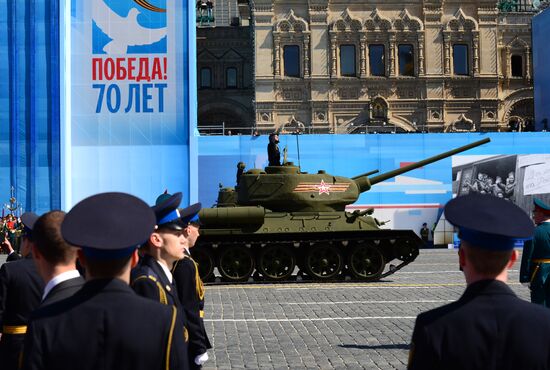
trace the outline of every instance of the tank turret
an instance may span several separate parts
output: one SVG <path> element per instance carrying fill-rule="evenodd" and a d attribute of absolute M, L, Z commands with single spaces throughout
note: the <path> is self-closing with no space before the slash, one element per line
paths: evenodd
<path fill-rule="evenodd" d="M 475 142 L 437 155 L 395 170 L 371 177 L 376 171 L 350 178 L 331 175 L 320 169 L 315 175 L 301 172 L 299 167 L 288 161 L 282 166 L 267 166 L 264 171 L 256 169 L 250 170 L 242 174 L 237 188 L 237 204 L 245 206 L 262 206 L 273 211 L 307 212 L 344 211 L 345 207 L 356 202 L 362 192 L 370 190 L 371 186 L 391 178 L 489 142 L 489 138 Z"/>

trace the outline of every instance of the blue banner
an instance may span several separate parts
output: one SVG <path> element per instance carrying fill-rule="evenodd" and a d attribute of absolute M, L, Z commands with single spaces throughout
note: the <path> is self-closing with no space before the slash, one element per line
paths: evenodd
<path fill-rule="evenodd" d="M 39 213 L 60 207 L 60 182 L 59 82 L 60 75 L 59 56 L 59 0 L 0 0 L 0 81 L 0 202 L 4 205 L 9 202 L 12 191 L 17 201 L 17 214 L 23 211 L 34 211 Z"/>
<path fill-rule="evenodd" d="M 70 58 L 70 81 L 66 81 L 64 138 L 67 142 L 64 158 L 64 207 L 68 208 L 86 196 L 103 191 L 120 191 L 129 192 L 151 203 L 164 190 L 185 192 L 185 203 L 194 198 L 189 183 L 194 147 L 189 133 L 195 126 L 195 65 L 188 59 L 194 49 L 194 23 L 189 22 L 193 7 L 184 2 L 174 2 L 163 0 L 104 0 L 76 1 L 70 2 L 70 27 L 66 27 L 66 52 Z"/>

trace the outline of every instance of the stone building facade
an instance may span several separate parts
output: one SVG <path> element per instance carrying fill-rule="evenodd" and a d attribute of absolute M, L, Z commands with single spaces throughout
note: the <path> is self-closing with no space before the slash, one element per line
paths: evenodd
<path fill-rule="evenodd" d="M 204 134 L 226 134 L 245 133 L 249 134 L 254 126 L 254 109 L 252 105 L 254 97 L 254 62 L 252 40 L 252 32 L 249 22 L 250 14 L 248 1 L 238 0 L 219 0 L 214 3 L 214 13 L 215 21 L 211 24 L 197 24 L 197 74 L 198 96 L 198 130 Z"/>
<path fill-rule="evenodd" d="M 500 12 L 495 1 L 475 0 L 255 0 L 251 6 L 254 35 L 255 82 L 255 121 L 259 131 L 288 130 L 298 127 L 310 132 L 329 133 L 378 132 L 440 132 L 503 131 L 529 129 L 533 119 L 533 92 L 530 23 L 534 13 L 528 5 L 518 12 Z"/>

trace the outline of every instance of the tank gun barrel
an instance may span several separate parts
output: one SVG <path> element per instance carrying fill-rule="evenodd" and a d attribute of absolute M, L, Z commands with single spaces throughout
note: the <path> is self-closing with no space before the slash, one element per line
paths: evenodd
<path fill-rule="evenodd" d="M 359 187 L 360 192 L 364 192 L 369 190 L 371 186 L 407 172 L 424 166 L 440 160 L 465 151 L 476 147 L 486 143 L 490 142 L 490 138 L 486 138 L 460 147 L 417 162 L 370 178 L 367 176 L 361 176 L 358 178 L 353 178 Z"/>
<path fill-rule="evenodd" d="M 381 172 L 377 170 L 374 170 L 351 178 L 353 180 L 358 180 L 362 177 L 369 177 L 370 175 L 374 175 L 376 173 Z"/>
<path fill-rule="evenodd" d="M 367 177 L 371 175 L 375 174 L 379 172 L 379 170 L 372 170 L 374 171 L 370 171 L 364 174 L 359 175 L 352 178 L 353 180 L 357 180 L 363 177 Z"/>

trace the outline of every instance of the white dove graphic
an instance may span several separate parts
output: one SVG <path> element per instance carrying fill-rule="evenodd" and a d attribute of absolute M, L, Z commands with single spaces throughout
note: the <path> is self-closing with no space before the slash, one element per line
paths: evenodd
<path fill-rule="evenodd" d="M 93 10 L 92 17 L 98 27 L 113 40 L 104 46 L 103 51 L 109 54 L 126 54 L 128 46 L 145 45 L 154 43 L 166 36 L 166 27 L 157 29 L 152 29 L 140 26 L 136 18 L 140 13 L 138 9 L 134 8 L 130 9 L 126 17 L 121 17 L 107 6 L 103 0 L 93 0 Z"/>

